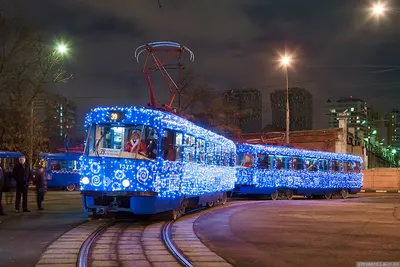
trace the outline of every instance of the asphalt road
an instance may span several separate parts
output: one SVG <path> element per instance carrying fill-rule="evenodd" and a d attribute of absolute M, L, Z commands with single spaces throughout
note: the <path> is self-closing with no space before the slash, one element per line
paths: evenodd
<path fill-rule="evenodd" d="M 14 211 L 14 204 L 2 204 L 8 216 L 0 216 L 0 267 L 26 267 L 35 266 L 45 248 L 66 231 L 87 220 L 87 215 L 83 213 L 80 192 L 50 192 L 46 195 L 43 203 L 44 211 L 36 212 L 35 192 L 29 191 L 29 197 L 28 208 L 33 212 L 29 213 L 20 213 L 16 214 Z"/>
<path fill-rule="evenodd" d="M 203 243 L 234 266 L 268 266 L 272 267 L 289 266 L 355 266 L 357 261 L 400 261 L 400 194 L 374 194 L 360 194 L 361 197 L 347 199 L 319 200 L 295 199 L 291 201 L 282 200 L 274 201 L 254 201 L 254 203 L 219 209 L 200 217 L 194 224 L 194 230 Z M 88 220 L 83 211 L 79 192 L 67 192 L 50 192 L 46 195 L 44 205 L 45 211 L 37 213 L 34 192 L 30 192 L 29 207 L 33 212 L 14 214 L 13 205 L 4 205 L 8 216 L 0 217 L 0 267 L 33 267 L 39 260 L 45 249 L 61 235 L 77 225 Z"/>
<path fill-rule="evenodd" d="M 218 254 L 234 266 L 266 266 L 270 267 L 297 266 L 322 266 L 326 267 L 335 266 L 355 266 L 358 261 L 400 261 L 400 194 L 378 194 L 360 194 L 361 197 L 345 199 L 321 200 L 294 199 L 290 201 L 285 200 L 271 201 L 255 201 L 251 206 L 245 205 L 225 209 L 202 216 L 195 223 L 194 228 L 197 235 L 207 247 Z"/>

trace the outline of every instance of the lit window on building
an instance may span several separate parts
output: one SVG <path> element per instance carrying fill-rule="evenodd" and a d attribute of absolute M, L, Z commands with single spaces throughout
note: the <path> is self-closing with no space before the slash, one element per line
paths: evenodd
<path fill-rule="evenodd" d="M 358 123 L 360 123 L 360 120 L 355 121 Z"/>
<path fill-rule="evenodd" d="M 354 111 L 354 107 L 352 107 L 351 109 L 352 113 Z"/>
<path fill-rule="evenodd" d="M 331 113 L 335 113 L 337 111 L 335 109 L 331 109 Z"/>

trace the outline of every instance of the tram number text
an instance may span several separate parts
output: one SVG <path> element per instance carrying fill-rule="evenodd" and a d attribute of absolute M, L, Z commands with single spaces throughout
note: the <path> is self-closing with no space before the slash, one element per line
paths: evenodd
<path fill-rule="evenodd" d="M 127 164 L 119 164 L 120 169 L 125 170 L 132 170 L 136 167 L 135 165 Z"/>

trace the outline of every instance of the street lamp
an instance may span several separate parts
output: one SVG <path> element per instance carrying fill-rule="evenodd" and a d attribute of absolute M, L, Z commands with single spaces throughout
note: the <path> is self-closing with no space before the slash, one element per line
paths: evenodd
<path fill-rule="evenodd" d="M 388 6 L 386 2 L 376 2 L 372 4 L 372 5 L 369 9 L 370 15 L 376 18 L 379 18 L 384 16 L 389 12 L 400 12 L 400 9 L 391 7 Z"/>
<path fill-rule="evenodd" d="M 288 68 L 291 64 L 293 60 L 292 56 L 290 55 L 285 55 L 282 55 L 280 59 L 280 66 L 283 67 L 284 67 L 286 76 L 286 143 L 289 144 L 290 140 L 289 141 L 289 136 L 290 128 L 289 130 L 290 124 L 290 118 L 289 99 L 289 85 Z"/>
<path fill-rule="evenodd" d="M 371 12 L 373 16 L 378 17 L 379 17 L 385 14 L 387 10 L 386 4 L 385 3 L 381 3 L 377 2 L 379 3 L 374 3 L 371 8 Z"/>
<path fill-rule="evenodd" d="M 68 48 L 66 44 L 64 43 L 58 43 L 56 47 L 56 51 L 61 55 L 64 55 L 68 53 Z"/>

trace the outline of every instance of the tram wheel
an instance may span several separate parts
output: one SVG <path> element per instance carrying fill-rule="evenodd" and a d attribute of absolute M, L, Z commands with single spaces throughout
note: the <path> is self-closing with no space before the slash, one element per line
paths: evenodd
<path fill-rule="evenodd" d="M 227 196 L 227 192 L 224 192 L 220 202 L 223 206 L 224 205 L 227 203 L 227 198 L 228 200 Z"/>
<path fill-rule="evenodd" d="M 207 204 L 206 205 L 210 208 L 214 206 L 214 202 L 210 201 L 212 202 L 207 202 Z"/>
<path fill-rule="evenodd" d="M 287 190 L 286 192 L 285 190 L 285 195 L 287 199 L 288 200 L 292 200 L 293 196 L 294 195 L 293 190 Z"/>
<path fill-rule="evenodd" d="M 306 196 L 307 199 L 310 199 L 314 196 L 309 195 Z"/>
<path fill-rule="evenodd" d="M 324 198 L 327 199 L 331 199 L 332 197 L 332 193 L 328 193 L 324 195 Z"/>
<path fill-rule="evenodd" d="M 340 192 L 341 197 L 344 199 L 348 198 L 349 193 L 348 190 L 349 189 L 342 189 Z"/>
<path fill-rule="evenodd" d="M 272 194 L 270 194 L 270 198 L 273 200 L 277 200 L 279 196 L 279 192 L 277 190 Z"/>
<path fill-rule="evenodd" d="M 69 184 L 66 188 L 67 190 L 71 192 L 75 190 L 75 184 Z"/>

